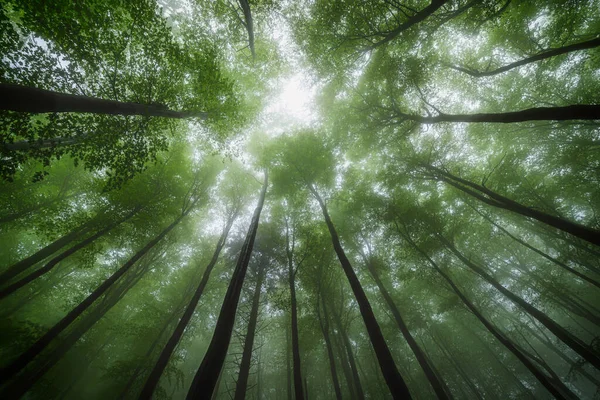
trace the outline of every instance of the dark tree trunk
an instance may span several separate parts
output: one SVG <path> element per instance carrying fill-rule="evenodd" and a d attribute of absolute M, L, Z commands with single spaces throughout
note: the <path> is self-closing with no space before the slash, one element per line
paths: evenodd
<path fill-rule="evenodd" d="M 439 113 L 434 116 L 424 116 L 404 113 L 398 110 L 393 110 L 394 115 L 401 120 L 407 120 L 425 124 L 433 124 L 443 122 L 487 123 L 509 123 L 545 120 L 550 121 L 579 120 L 600 120 L 600 105 L 577 104 L 559 107 L 541 107 L 509 112 L 499 113 L 452 114 Z"/>
<path fill-rule="evenodd" d="M 600 246 L 600 231 L 539 211 L 521 204 L 497 193 L 483 186 L 458 177 L 446 171 L 429 165 L 425 167 L 427 168 L 437 180 L 443 181 L 460 190 L 492 206 L 508 210 L 526 217 L 532 218 L 582 239 L 593 244 Z M 600 112 L 600 105 L 598 109 Z"/>
<path fill-rule="evenodd" d="M 194 378 L 186 398 L 190 400 L 199 399 L 210 399 L 214 389 L 225 359 L 231 338 L 239 299 L 247 269 L 251 256 L 268 183 L 268 174 L 266 170 L 264 182 L 257 207 L 254 212 L 250 226 L 243 245 L 222 306 L 212 339 L 202 362 Z"/>
<path fill-rule="evenodd" d="M 260 302 L 261 289 L 264 278 L 265 270 L 264 265 L 259 265 L 258 274 L 256 280 L 256 284 L 252 301 L 252 306 L 245 339 L 241 363 L 235 390 L 234 400 L 243 400 L 246 398 L 246 394 L 250 372 L 252 357 L 253 347 L 255 336 L 259 310 Z"/>
<path fill-rule="evenodd" d="M 361 314 L 374 349 L 377 356 L 382 373 L 394 399 L 410 399 L 411 397 L 409 390 L 404 380 L 398 371 L 374 314 L 367 297 L 353 269 L 353 268 L 342 247 L 337 233 L 329 215 L 325 204 L 312 185 L 309 188 L 321 207 L 324 218 L 331 236 L 333 246 L 359 306 Z"/>
<path fill-rule="evenodd" d="M 356 364 L 353 350 L 346 329 L 342 323 L 340 315 L 333 308 L 333 318 L 337 325 L 340 338 L 341 338 L 343 351 L 345 351 L 350 369 L 351 374 L 353 383 L 356 390 L 356 395 L 359 400 L 364 400 L 365 397 L 362 385 Z"/>
<path fill-rule="evenodd" d="M 39 262 L 49 257 L 62 248 L 75 241 L 90 230 L 90 224 L 89 222 L 79 226 L 66 235 L 54 241 L 30 256 L 12 265 L 0 275 L 0 284 L 4 284 L 19 274 L 25 271 Z"/>
<path fill-rule="evenodd" d="M 114 228 L 132 217 L 142 208 L 137 207 L 122 218 L 109 224 L 92 235 L 68 249 L 52 259 L 42 267 L 10 285 L 0 291 L 0 299 L 5 297 L 53 269 L 57 264 L 71 255 L 84 248 L 103 236 Z"/>
<path fill-rule="evenodd" d="M 321 305 L 319 300 L 317 303 L 317 315 L 320 327 L 325 341 L 329 363 L 332 380 L 337 400 L 342 400 L 342 394 L 337 374 L 337 371 L 333 349 L 329 332 L 329 322 L 321 316 L 320 309 Z"/>
<path fill-rule="evenodd" d="M 439 273 L 465 305 L 473 314 L 497 340 L 519 360 L 556 399 L 568 399 L 570 396 L 563 395 L 555 381 L 544 373 L 508 338 L 501 332 L 489 321 L 483 316 L 475 306 L 462 292 L 451 279 L 449 275 L 445 272 L 430 258 L 428 254 L 424 251 L 406 234 L 402 233 L 397 225 L 398 231 L 411 245 L 414 249 L 424 257 L 435 270 Z"/>
<path fill-rule="evenodd" d="M 148 377 L 144 386 L 140 394 L 139 399 L 150 399 L 171 356 L 191 319 L 210 277 L 212 271 L 217 262 L 221 251 L 224 246 L 231 227 L 235 219 L 237 212 L 229 218 L 223 231 L 217 243 L 217 245 L 212 257 L 204 272 L 201 280 L 195 292 L 177 326 L 162 351 L 157 361 Z"/>
<path fill-rule="evenodd" d="M 286 386 L 287 400 L 293 400 L 292 385 L 292 372 L 290 352 L 290 332 L 287 328 L 286 331 Z"/>
<path fill-rule="evenodd" d="M 246 29 L 248 34 L 249 48 L 251 52 L 253 58 L 256 58 L 255 49 L 254 28 L 250 5 L 248 0 L 238 0 L 238 4 L 239 3 L 244 15 L 244 19 L 243 24 Z"/>
<path fill-rule="evenodd" d="M 189 210 L 180 216 L 132 257 L 77 306 L 51 328 L 28 349 L 15 360 L 6 367 L 1 370 L 1 381 L 6 381 L 24 368 L 29 363 L 41 352 L 62 332 L 98 299 L 122 276 L 141 258 L 146 254 L 168 234 L 187 214 Z"/>
<path fill-rule="evenodd" d="M 0 84 L 0 109 L 13 111 L 33 113 L 67 112 L 118 115 L 137 115 L 176 118 L 187 118 L 194 117 L 206 119 L 207 113 L 203 112 L 185 111 L 181 112 L 169 110 L 166 106 L 158 104 L 143 104 L 108 100 L 85 96 L 60 93 L 47 90 L 12 84 Z"/>
<path fill-rule="evenodd" d="M 369 271 L 382 294 L 403 336 L 409 345 L 432 387 L 434 391 L 439 399 L 452 399 L 452 395 L 442 379 L 438 376 L 430 365 L 430 363 L 426 355 L 413 337 L 405 323 L 394 301 L 385 287 L 378 273 L 370 260 L 363 254 L 364 259 Z"/>
<path fill-rule="evenodd" d="M 581 279 L 599 288 L 600 288 L 600 282 L 597 281 L 585 275 L 553 257 L 532 246 L 520 239 L 516 237 L 499 225 L 486 215 L 480 212 L 480 211 L 473 207 L 474 210 L 485 219 L 496 227 L 509 237 L 518 243 L 527 248 L 558 266 L 572 273 Z"/>
<path fill-rule="evenodd" d="M 76 323 L 74 328 L 63 338 L 57 346 L 52 349 L 48 355 L 41 359 L 39 363 L 29 370 L 17 377 L 15 381 L 11 382 L 1 394 L 2 399 L 18 399 L 22 396 L 60 360 L 92 326 L 102 318 L 128 291 L 132 287 L 138 282 L 146 271 L 145 267 L 133 274 L 129 274 L 116 286 L 112 286 L 102 301 L 89 313 L 84 316 Z"/>
<path fill-rule="evenodd" d="M 393 40 L 397 37 L 403 32 L 407 30 L 413 26 L 423 21 L 432 14 L 445 4 L 449 0 L 432 0 L 430 5 L 419 11 L 411 17 L 406 21 L 391 31 L 382 39 L 374 43 L 367 48 L 367 50 L 372 50 L 389 42 Z"/>
<path fill-rule="evenodd" d="M 551 332 L 574 351 L 598 369 L 600 369 L 600 359 L 596 354 L 592 348 L 573 335 L 555 322 L 545 314 L 527 302 L 504 287 L 489 274 L 480 267 L 476 265 L 457 250 L 453 244 L 440 235 L 439 238 L 441 242 L 465 264 L 470 269 L 485 280 L 509 299 L 541 323 Z"/>
<path fill-rule="evenodd" d="M 295 285 L 295 276 L 298 269 L 294 269 L 293 260 L 295 243 L 290 243 L 290 237 L 288 224 L 286 220 L 286 254 L 288 262 L 288 281 L 290 293 L 291 321 L 292 350 L 293 370 L 294 392 L 296 400 L 303 400 L 304 396 L 302 382 L 301 357 L 300 359 L 299 341 L 297 303 Z"/>
<path fill-rule="evenodd" d="M 506 65 L 493 70 L 485 71 L 480 71 L 453 65 L 446 65 L 450 68 L 467 74 L 477 78 L 491 76 L 503 73 L 512 69 L 525 65 L 553 57 L 572 52 L 594 48 L 600 46 L 600 38 L 596 38 L 591 40 L 577 43 L 566 46 L 543 51 L 537 54 L 515 62 Z"/>

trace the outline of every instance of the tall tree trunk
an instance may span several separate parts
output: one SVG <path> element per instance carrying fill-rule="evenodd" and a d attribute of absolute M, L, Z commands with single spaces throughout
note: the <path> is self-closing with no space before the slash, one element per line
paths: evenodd
<path fill-rule="evenodd" d="M 333 318 L 336 323 L 340 337 L 342 341 L 342 346 L 346 353 L 348 362 L 350 366 L 350 370 L 352 375 L 352 380 L 354 384 L 356 391 L 357 398 L 360 400 L 364 400 L 365 398 L 363 389 L 362 385 L 356 364 L 353 349 L 348 336 L 347 331 L 342 323 L 340 315 L 333 308 Z"/>
<path fill-rule="evenodd" d="M 34 280 L 45 274 L 54 268 L 57 264 L 71 255 L 84 248 L 103 236 L 117 226 L 133 217 L 142 207 L 136 207 L 126 215 L 118 220 L 110 223 L 92 235 L 68 249 L 52 259 L 42 267 L 36 270 L 28 275 L 0 290 L 0 300 Z"/>
<path fill-rule="evenodd" d="M 250 4 L 249 4 L 248 0 L 238 0 L 239 5 L 242 9 L 244 17 L 244 21 L 243 22 L 248 34 L 249 49 L 250 49 L 253 58 L 256 58 L 255 49 L 254 29 L 253 18 L 251 12 Z"/>
<path fill-rule="evenodd" d="M 446 272 L 443 271 L 434 260 L 412 240 L 409 235 L 402 232 L 396 223 L 397 232 L 407 240 L 416 251 L 422 255 L 435 270 L 448 284 L 463 303 L 496 339 L 520 361 L 555 398 L 565 400 L 571 397 L 563 394 L 554 380 L 543 372 L 507 337 L 494 326 L 491 322 L 487 320 L 475 306 L 462 292 Z"/>
<path fill-rule="evenodd" d="M 150 399 L 171 356 L 184 333 L 187 326 L 193 315 L 199 301 L 208 282 L 211 273 L 218 260 L 219 255 L 223 248 L 232 225 L 237 215 L 237 211 L 227 219 L 226 225 L 218 241 L 212 257 L 204 272 L 201 280 L 197 287 L 195 292 L 177 326 L 162 351 L 157 361 L 148 377 L 144 386 L 140 394 L 139 399 Z"/>
<path fill-rule="evenodd" d="M 488 216 L 479 211 L 475 207 L 471 207 L 480 215 L 489 222 L 509 237 L 518 243 L 527 248 L 558 266 L 572 273 L 581 279 L 599 288 L 600 288 L 600 282 L 597 281 L 585 275 L 562 262 L 555 258 L 530 245 L 522 240 L 516 237 L 495 222 Z"/>
<path fill-rule="evenodd" d="M 434 116 L 424 116 L 404 113 L 398 110 L 392 110 L 393 115 L 402 121 L 413 121 L 425 124 L 433 124 L 443 122 L 487 123 L 508 123 L 534 121 L 546 120 L 553 121 L 576 120 L 600 120 L 600 105 L 578 104 L 560 107 L 541 107 L 509 112 L 499 113 L 450 114 L 440 113 Z"/>
<path fill-rule="evenodd" d="M 367 50 L 372 50 L 385 44 L 393 40 L 397 37 L 403 32 L 426 19 L 428 17 L 444 5 L 449 0 L 432 0 L 430 5 L 421 10 L 417 12 L 406 21 L 398 26 L 387 34 L 384 38 L 374 43 L 367 48 Z"/>
<path fill-rule="evenodd" d="M 0 284 L 4 284 L 17 275 L 25 271 L 39 262 L 45 259 L 64 247 L 74 242 L 91 229 L 90 222 L 89 221 L 77 227 L 67 234 L 59 238 L 54 241 L 30 256 L 14 264 L 6 269 L 0 276 Z"/>
<path fill-rule="evenodd" d="M 100 320 L 128 291 L 132 287 L 141 279 L 147 269 L 145 267 L 133 274 L 129 274 L 116 286 L 112 286 L 102 301 L 98 302 L 97 307 L 77 321 L 74 327 L 65 337 L 61 339 L 60 343 L 49 352 L 47 356 L 43 357 L 37 365 L 20 375 L 3 390 L 0 397 L 4 399 L 18 399 L 22 396 L 60 360 L 94 324 Z"/>
<path fill-rule="evenodd" d="M 592 348 L 574 336 L 564 328 L 560 326 L 545 314 L 533 306 L 504 287 L 489 274 L 480 267 L 476 265 L 458 251 L 454 245 L 442 236 L 438 235 L 440 241 L 466 265 L 470 269 L 485 280 L 509 299 L 540 322 L 550 331 L 574 351 L 598 369 L 600 369 L 600 358 L 597 356 Z"/>
<path fill-rule="evenodd" d="M 333 246 L 356 299 L 370 339 L 378 359 L 381 370 L 392 395 L 393 399 L 410 399 L 411 397 L 409 390 L 404 380 L 398 371 L 374 314 L 367 297 L 353 269 L 353 268 L 342 247 L 337 233 L 329 215 L 325 204 L 313 186 L 309 184 L 309 189 L 317 200 L 320 206 L 332 240 Z"/>
<path fill-rule="evenodd" d="M 600 46 L 600 38 L 596 38 L 594 39 L 569 45 L 557 48 L 549 49 L 532 56 L 523 59 L 492 70 L 480 71 L 468 68 L 453 65 L 445 64 L 449 68 L 462 72 L 477 78 L 491 76 L 503 73 L 515 68 L 546 59 L 571 52 L 591 49 Z"/>
<path fill-rule="evenodd" d="M 178 217 L 156 237 L 149 242 L 97 288 L 84 300 L 57 323 L 15 360 L 6 367 L 1 370 L 0 381 L 4 382 L 19 372 L 41 352 L 62 332 L 85 311 L 98 299 L 122 276 L 141 258 L 146 254 L 168 234 L 171 230 L 177 226 L 184 217 L 191 211 L 191 207 Z"/>
<path fill-rule="evenodd" d="M 403 336 L 409 345 L 433 389 L 439 399 L 452 399 L 451 393 L 442 379 L 438 376 L 430 365 L 430 363 L 426 355 L 413 337 L 405 323 L 394 301 L 385 287 L 371 260 L 367 259 L 366 255 L 361 254 L 367 267 L 385 300 L 393 316 L 395 321 Z"/>
<path fill-rule="evenodd" d="M 534 219 L 568 233 L 593 244 L 600 246 L 600 231 L 551 215 L 523 205 L 491 190 L 482 185 L 461 178 L 439 168 L 428 165 L 424 168 L 428 169 L 437 180 L 443 181 L 460 190 L 492 206 L 507 210 Z M 598 108 L 600 112 L 600 104 Z"/>
<path fill-rule="evenodd" d="M 244 242 L 223 303 L 211 342 L 200 366 L 194 378 L 186 398 L 190 400 L 199 399 L 210 399 L 214 390 L 216 382 L 224 362 L 231 338 L 239 299 L 247 269 L 251 256 L 268 184 L 268 172 L 265 171 L 264 182 L 258 204 L 254 212 L 251 223 Z"/>
<path fill-rule="evenodd" d="M 342 394 L 337 374 L 337 369 L 336 367 L 334 354 L 329 333 L 329 324 L 327 320 L 323 318 L 320 311 L 322 298 L 319 292 L 319 299 L 321 299 L 317 301 L 317 315 L 321 331 L 323 335 L 325 341 L 329 363 L 332 380 L 333 385 L 337 400 L 342 400 Z"/>
<path fill-rule="evenodd" d="M 263 265 L 258 266 L 258 274 L 256 278 L 256 284 L 252 301 L 252 305 L 244 345 L 241 363 L 235 390 L 234 400 L 243 400 L 246 398 L 246 394 L 250 372 L 254 342 L 259 311 L 261 290 L 264 279 L 265 269 Z"/>
<path fill-rule="evenodd" d="M 286 219 L 286 254 L 288 262 L 288 281 L 290 293 L 291 321 L 292 351 L 294 389 L 295 399 L 300 400 L 304 399 L 300 352 L 299 347 L 299 339 L 297 305 L 295 285 L 295 278 L 297 269 L 294 269 L 293 260 L 295 243 L 290 244 L 290 236 L 288 223 Z"/>
<path fill-rule="evenodd" d="M 0 84 L 0 109 L 13 111 L 33 113 L 65 112 L 119 115 L 135 115 L 177 118 L 186 118 L 195 117 L 203 119 L 207 118 L 207 112 L 184 111 L 180 112 L 169 110 L 166 106 L 158 104 L 143 104 L 110 100 L 78 95 L 65 94 L 42 89 L 13 84 Z"/>
<path fill-rule="evenodd" d="M 292 385 L 292 372 L 290 352 L 290 330 L 286 328 L 286 392 L 288 400 L 293 400 Z"/>

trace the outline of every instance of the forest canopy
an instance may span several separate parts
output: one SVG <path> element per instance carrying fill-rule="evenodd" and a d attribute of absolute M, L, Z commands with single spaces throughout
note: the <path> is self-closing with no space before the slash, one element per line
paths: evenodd
<path fill-rule="evenodd" d="M 600 387 L 600 0 L 132 0 L 3 0 L 0 4 L 0 394 L 2 399 L 544 399 L 599 399 Z"/>

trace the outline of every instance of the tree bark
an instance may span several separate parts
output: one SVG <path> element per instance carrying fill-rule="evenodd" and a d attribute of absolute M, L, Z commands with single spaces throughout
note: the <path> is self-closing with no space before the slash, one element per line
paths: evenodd
<path fill-rule="evenodd" d="M 287 400 L 293 400 L 292 385 L 292 371 L 290 353 L 290 334 L 288 329 L 286 329 L 286 388 Z"/>
<path fill-rule="evenodd" d="M 415 340 L 410 332 L 393 300 L 382 281 L 371 260 L 367 259 L 366 255 L 361 254 L 367 267 L 385 300 L 395 321 L 403 336 L 409 345 L 433 389 L 439 399 L 452 399 L 451 393 L 442 379 L 435 372 L 431 366 L 427 356 Z"/>
<path fill-rule="evenodd" d="M 207 119 L 207 112 L 183 111 L 170 111 L 166 106 L 158 104 L 144 104 L 101 99 L 87 96 L 66 94 L 14 84 L 0 84 L 0 109 L 20 112 L 37 113 L 63 112 L 86 113 L 117 115 L 136 115 L 175 118 L 188 118 L 193 117 Z"/>
<path fill-rule="evenodd" d="M 432 0 L 430 5 L 419 11 L 406 21 L 391 31 L 382 39 L 374 43 L 367 48 L 367 50 L 372 50 L 385 44 L 393 40 L 397 37 L 403 32 L 407 30 L 413 26 L 421 22 L 431 15 L 449 1 L 447 0 Z"/>
<path fill-rule="evenodd" d="M 333 385 L 337 400 L 342 400 L 342 393 L 337 374 L 337 370 L 331 340 L 329 333 L 329 325 L 328 321 L 321 316 L 320 310 L 322 298 L 320 297 L 321 300 L 317 302 L 317 315 L 320 327 L 325 341 L 329 363 L 332 380 Z"/>
<path fill-rule="evenodd" d="M 258 269 L 258 274 L 256 280 L 256 284 L 253 297 L 251 311 L 246 335 L 244 343 L 242 358 L 235 391 L 234 400 L 243 400 L 246 398 L 246 394 L 250 372 L 252 357 L 253 347 L 255 336 L 259 310 L 260 302 L 261 289 L 264 279 L 265 269 L 263 265 L 260 265 Z"/>
<path fill-rule="evenodd" d="M 0 276 L 0 284 L 4 284 L 19 274 L 25 271 L 39 262 L 49 257 L 62 248 L 75 241 L 91 229 L 90 222 L 87 222 L 74 229 L 66 235 L 54 241 L 30 256 L 14 264 L 6 269 Z"/>
<path fill-rule="evenodd" d="M 238 303 L 243 283 L 251 256 L 268 183 L 268 172 L 265 171 L 264 182 L 257 207 L 254 212 L 250 226 L 243 245 L 225 297 L 210 345 L 188 391 L 187 400 L 200 399 L 210 399 L 214 389 L 225 359 L 231 338 Z"/>
<path fill-rule="evenodd" d="M 411 397 L 409 390 L 404 380 L 398 371 L 374 314 L 367 297 L 353 269 L 353 268 L 342 247 L 337 233 L 329 215 L 325 204 L 313 186 L 309 184 L 309 189 L 317 200 L 320 206 L 332 240 L 333 246 L 356 299 L 370 339 L 378 359 L 383 376 L 394 399 L 410 399 Z"/>
<path fill-rule="evenodd" d="M 244 15 L 244 27 L 246 28 L 248 35 L 249 47 L 253 58 L 256 58 L 255 49 L 254 28 L 250 5 L 248 0 L 238 0 L 238 4 L 239 3 Z"/>
<path fill-rule="evenodd" d="M 424 257 L 435 270 L 439 273 L 465 305 L 472 313 L 499 342 L 517 358 L 556 399 L 568 399 L 556 386 L 555 381 L 544 373 L 523 353 L 513 344 L 511 340 L 502 333 L 489 321 L 479 311 L 471 301 L 467 298 L 453 281 L 448 274 L 441 269 L 429 256 L 426 252 L 419 247 L 407 234 L 403 234 L 397 226 L 398 231 L 411 245 L 414 249 Z"/>
<path fill-rule="evenodd" d="M 442 236 L 437 235 L 441 242 L 465 264 L 470 269 L 485 280 L 509 299 L 545 326 L 551 332 L 574 351 L 598 369 L 600 369 L 600 358 L 597 356 L 592 348 L 574 336 L 564 328 L 560 326 L 545 314 L 530 304 L 507 289 L 481 268 L 472 262 L 456 249 L 454 245 Z"/>
<path fill-rule="evenodd" d="M 353 383 L 356 390 L 356 397 L 360 400 L 364 400 L 365 398 L 364 392 L 358 371 L 354 354 L 347 332 L 345 328 L 342 323 L 341 319 L 337 312 L 333 308 L 333 318 L 336 323 L 340 337 L 342 341 L 341 345 L 346 354 L 352 378 Z"/>
<path fill-rule="evenodd" d="M 484 214 L 478 210 L 476 208 L 472 207 L 476 212 L 493 225 L 509 237 L 518 243 L 527 248 L 558 266 L 570 272 L 578 277 L 583 280 L 599 288 L 600 288 L 600 282 L 597 281 L 585 275 L 560 261 L 553 257 L 532 246 L 520 239 L 516 237 L 495 222 L 488 216 Z"/>
<path fill-rule="evenodd" d="M 398 110 L 394 110 L 394 114 L 400 119 L 413 121 L 425 124 L 433 124 L 443 122 L 487 123 L 508 123 L 534 121 L 544 120 L 553 121 L 576 120 L 600 120 L 600 105 L 588 104 L 578 104 L 559 107 L 541 107 L 509 112 L 499 113 L 450 114 L 443 113 L 433 116 L 424 116 L 404 113 Z"/>
<path fill-rule="evenodd" d="M 68 249 L 52 259 L 42 267 L 33 272 L 14 283 L 0 290 L 0 300 L 34 280 L 45 274 L 54 268 L 57 264 L 71 255 L 84 248 L 103 236 L 120 224 L 125 222 L 136 214 L 142 207 L 136 207 L 136 208 L 120 219 L 109 224 L 92 235 Z"/>
<path fill-rule="evenodd" d="M 460 178 L 450 173 L 439 168 L 428 165 L 424 167 L 431 171 L 433 177 L 439 181 L 443 181 L 460 190 L 492 206 L 510 211 L 526 217 L 534 219 L 568 233 L 595 245 L 600 246 L 600 231 L 545 213 L 523 205 L 491 190 L 482 185 Z"/>
<path fill-rule="evenodd" d="M 148 377 L 144 386 L 139 396 L 139 399 L 150 399 L 171 356 L 191 319 L 210 277 L 212 271 L 217 262 L 221 251 L 225 244 L 228 235 L 237 213 L 234 213 L 228 220 L 224 229 L 220 237 L 217 242 L 216 248 L 211 259 L 204 272 L 201 280 L 197 287 L 195 292 L 179 322 L 162 351 L 157 361 Z"/>
<path fill-rule="evenodd" d="M 532 63 L 567 53 L 594 48 L 600 46 L 600 38 L 596 38 L 591 40 L 577 43 L 562 47 L 545 50 L 537 54 L 492 70 L 486 71 L 480 71 L 468 68 L 446 64 L 447 67 L 467 74 L 476 78 L 497 75 L 508 71 L 512 69 Z"/>
<path fill-rule="evenodd" d="M 183 218 L 191 211 L 191 206 L 187 211 L 183 213 L 178 217 L 156 237 L 149 242 L 97 288 L 91 294 L 72 310 L 49 330 L 30 347 L 16 359 L 6 367 L 1 370 L 0 381 L 4 382 L 19 372 L 33 360 L 38 355 L 62 332 L 72 323 L 97 300 L 121 277 L 141 258 L 146 254 L 174 228 L 178 225 Z"/>

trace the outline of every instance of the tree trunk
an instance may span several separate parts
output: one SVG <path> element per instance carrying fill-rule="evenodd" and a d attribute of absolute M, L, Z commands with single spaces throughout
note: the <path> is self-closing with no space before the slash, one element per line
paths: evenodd
<path fill-rule="evenodd" d="M 204 272 L 201 280 L 195 292 L 178 324 L 162 351 L 157 361 L 148 377 L 144 386 L 140 394 L 139 399 L 150 399 L 171 356 L 191 319 L 199 301 L 208 282 L 211 273 L 218 260 L 221 251 L 225 244 L 228 235 L 237 213 L 234 213 L 228 220 L 224 229 L 217 243 L 217 245 L 212 257 Z"/>
<path fill-rule="evenodd" d="M 234 400 L 243 400 L 246 398 L 246 394 L 251 365 L 253 348 L 259 311 L 261 290 L 264 278 L 265 270 L 264 266 L 260 265 L 258 269 L 258 274 L 256 280 L 256 284 L 253 297 L 251 310 L 243 351 L 239 374 L 237 379 Z"/>
<path fill-rule="evenodd" d="M 426 355 L 413 337 L 405 323 L 394 301 L 385 287 L 371 261 L 367 259 L 363 254 L 364 259 L 369 271 L 382 294 L 403 336 L 409 345 L 438 398 L 439 399 L 452 399 L 451 393 L 442 379 L 438 376 L 430 365 Z"/>
<path fill-rule="evenodd" d="M 462 292 L 451 279 L 449 275 L 445 272 L 430 258 L 428 254 L 415 244 L 408 234 L 403 234 L 396 224 L 398 231 L 411 245 L 414 249 L 424 257 L 435 270 L 439 273 L 465 305 L 473 314 L 498 341 L 517 358 L 556 399 L 567 399 L 556 386 L 554 380 L 541 371 L 534 363 L 513 344 L 511 340 L 502 333 L 489 321 L 483 316 L 475 306 Z"/>
<path fill-rule="evenodd" d="M 175 228 L 191 209 L 183 213 L 157 236 L 148 243 L 97 288 L 84 300 L 51 328 L 28 349 L 9 365 L 1 370 L 1 376 L 0 381 L 6 381 L 20 371 L 41 352 L 62 332 L 85 311 L 98 299 L 122 276 L 141 258 L 146 254 L 174 228 Z"/>
<path fill-rule="evenodd" d="M 448 172 L 432 166 L 425 166 L 437 180 L 443 181 L 460 190 L 492 206 L 511 211 L 527 217 L 532 218 L 582 239 L 593 244 L 600 246 L 600 231 L 539 211 L 521 204 L 473 182 L 458 177 Z M 597 109 L 600 111 L 600 104 Z M 473 191 L 474 188 L 477 192 Z"/>
<path fill-rule="evenodd" d="M 0 109 L 20 112 L 37 113 L 63 112 L 86 113 L 117 115 L 136 115 L 175 118 L 186 118 L 195 117 L 203 119 L 207 118 L 207 112 L 185 111 L 181 112 L 169 110 L 166 106 L 158 104 L 143 104 L 110 100 L 78 95 L 65 94 L 42 89 L 13 84 L 0 84 Z"/>
<path fill-rule="evenodd" d="M 254 28 L 250 5 L 248 0 L 238 0 L 238 4 L 239 3 L 244 15 L 244 26 L 247 30 L 249 42 L 249 48 L 251 52 L 253 58 L 256 58 L 255 49 Z"/>
<path fill-rule="evenodd" d="M 425 124 L 433 124 L 443 122 L 488 123 L 508 123 L 547 120 L 552 121 L 577 120 L 600 120 L 600 105 L 578 104 L 559 107 L 541 107 L 509 112 L 499 113 L 452 114 L 439 113 L 434 116 L 424 116 L 404 113 L 398 110 L 393 110 L 394 115 L 401 120 L 407 120 Z"/>
<path fill-rule="evenodd" d="M 337 233 L 328 213 L 326 206 L 316 190 L 309 184 L 309 189 L 315 197 L 320 206 L 332 240 L 333 246 L 359 306 L 361 314 L 374 349 L 377 356 L 382 373 L 394 399 L 410 399 L 411 397 L 408 387 L 399 372 L 395 364 L 391 353 L 386 343 L 378 323 L 365 293 L 342 247 Z"/>
<path fill-rule="evenodd" d="M 290 352 L 290 331 L 286 328 L 286 390 L 288 400 L 293 400 L 292 385 L 292 372 Z"/>
<path fill-rule="evenodd" d="M 559 339 L 598 369 L 600 369 L 600 358 L 597 356 L 592 348 L 574 336 L 564 328 L 560 326 L 545 314 L 533 306 L 504 287 L 489 274 L 468 259 L 454 247 L 455 246 L 441 235 L 439 237 L 440 241 L 468 267 L 474 272 L 485 280 L 509 299 L 541 323 Z"/>
<path fill-rule="evenodd" d="M 30 256 L 14 264 L 6 269 L 0 276 L 0 284 L 5 284 L 11 279 L 43 260 L 50 256 L 62 248 L 75 241 L 90 230 L 90 221 L 79 226 L 66 235 L 61 237 Z"/>
<path fill-rule="evenodd" d="M 329 333 L 329 324 L 327 320 L 322 318 L 320 311 L 321 304 L 319 300 L 317 303 L 317 315 L 320 327 L 325 341 L 329 363 L 332 380 L 337 400 L 342 400 L 342 394 L 337 374 L 337 370 L 331 340 Z"/>
<path fill-rule="evenodd" d="M 53 269 L 57 264 L 71 255 L 84 248 L 106 234 L 114 228 L 132 217 L 142 208 L 137 207 L 122 218 L 109 224 L 92 235 L 68 249 L 52 259 L 42 267 L 33 272 L 14 283 L 1 290 L 0 291 L 0 299 L 5 297 Z"/>
<path fill-rule="evenodd" d="M 374 43 L 367 48 L 367 50 L 372 50 L 389 42 L 393 40 L 397 37 L 403 32 L 426 19 L 428 17 L 444 5 L 449 0 L 432 0 L 430 5 L 421 10 L 416 13 L 406 21 L 387 34 L 384 38 Z"/>
<path fill-rule="evenodd" d="M 476 78 L 497 75 L 518 67 L 546 59 L 571 52 L 594 48 L 600 46 L 600 38 L 596 38 L 591 40 L 577 43 L 562 47 L 546 50 L 540 53 L 506 65 L 493 70 L 485 71 L 480 71 L 453 65 L 445 65 L 450 68 L 467 74 Z"/>
<path fill-rule="evenodd" d="M 194 378 L 186 398 L 190 400 L 197 399 L 210 399 L 225 359 L 231 338 L 236 312 L 241 291 L 249 262 L 251 257 L 256 234 L 268 184 L 268 174 L 266 170 L 264 182 L 257 207 L 254 212 L 250 226 L 243 245 L 224 300 L 211 342 L 200 366 Z"/>
<path fill-rule="evenodd" d="M 599 288 L 600 288 L 600 282 L 597 281 L 585 275 L 560 261 L 553 257 L 552 257 L 511 234 L 505 229 L 496 223 L 490 218 L 486 215 L 482 213 L 478 210 L 476 208 L 472 207 L 475 211 L 485 219 L 496 227 L 509 237 L 518 243 L 555 264 L 556 265 L 572 273 L 581 279 Z"/>
<path fill-rule="evenodd" d="M 346 330 L 342 323 L 341 319 L 337 312 L 333 308 L 333 318 L 336 323 L 340 337 L 342 341 L 342 345 L 343 349 L 346 353 L 347 358 L 352 376 L 352 380 L 354 384 L 356 391 L 357 398 L 360 400 L 364 400 L 365 398 L 363 389 L 362 385 L 356 364 L 352 347 Z"/>

